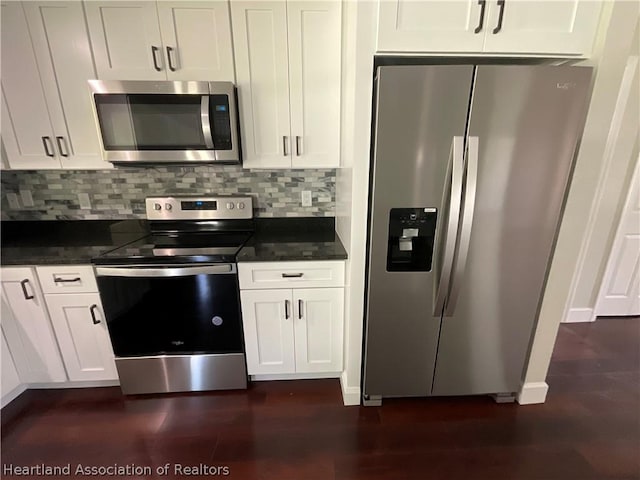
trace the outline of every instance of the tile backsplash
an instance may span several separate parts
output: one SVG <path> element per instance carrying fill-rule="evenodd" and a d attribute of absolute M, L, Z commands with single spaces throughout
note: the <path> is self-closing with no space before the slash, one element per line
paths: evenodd
<path fill-rule="evenodd" d="M 247 194 L 254 196 L 255 215 L 259 217 L 307 217 L 312 216 L 335 217 L 335 191 L 336 169 L 249 170 L 236 166 L 195 166 L 188 167 L 124 168 L 96 171 L 71 170 L 51 171 L 1 171 L 1 215 L 3 220 L 109 219 L 145 218 L 144 198 L 150 196 L 185 195 L 214 195 Z M 23 207 L 20 193 L 21 189 L 30 191 L 33 198 L 33 207 Z M 312 207 L 301 207 L 301 194 L 302 190 L 310 190 L 312 194 Z M 91 209 L 80 209 L 78 193 L 88 193 L 91 204 Z M 20 204 L 20 209 L 11 208 L 7 199 L 8 193 L 17 193 Z"/>

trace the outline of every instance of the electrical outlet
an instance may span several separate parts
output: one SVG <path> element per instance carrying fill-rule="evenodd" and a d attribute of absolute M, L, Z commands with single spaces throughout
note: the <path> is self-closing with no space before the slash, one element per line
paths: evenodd
<path fill-rule="evenodd" d="M 20 189 L 19 193 L 24 207 L 33 207 L 34 205 L 32 195 L 30 190 L 22 189 Z"/>
<path fill-rule="evenodd" d="M 306 190 L 301 192 L 301 202 L 303 207 L 311 207 L 312 205 L 312 196 L 311 191 Z"/>
<path fill-rule="evenodd" d="M 9 205 L 10 209 L 21 209 L 20 204 L 18 200 L 18 197 L 16 193 L 9 193 L 7 194 L 7 198 Z"/>
<path fill-rule="evenodd" d="M 91 209 L 91 205 L 90 198 L 88 194 L 89 193 L 80 193 L 78 194 L 78 198 L 79 204 L 81 209 Z"/>

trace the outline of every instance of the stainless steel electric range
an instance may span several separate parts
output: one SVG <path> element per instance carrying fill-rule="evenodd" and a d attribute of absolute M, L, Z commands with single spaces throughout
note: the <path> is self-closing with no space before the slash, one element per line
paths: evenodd
<path fill-rule="evenodd" d="M 148 236 L 92 259 L 94 266 L 123 393 L 132 394 L 247 388 L 247 380 L 236 263 L 236 256 L 253 231 L 252 197 L 167 197 L 146 199 L 147 217 L 151 232 Z"/>

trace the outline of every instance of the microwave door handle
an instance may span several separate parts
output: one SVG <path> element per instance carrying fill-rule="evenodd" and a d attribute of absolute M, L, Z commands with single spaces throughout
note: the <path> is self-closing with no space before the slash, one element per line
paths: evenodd
<path fill-rule="evenodd" d="M 214 149 L 214 145 L 211 128 L 209 109 L 209 95 L 203 95 L 201 99 L 201 126 L 205 144 L 208 149 Z"/>

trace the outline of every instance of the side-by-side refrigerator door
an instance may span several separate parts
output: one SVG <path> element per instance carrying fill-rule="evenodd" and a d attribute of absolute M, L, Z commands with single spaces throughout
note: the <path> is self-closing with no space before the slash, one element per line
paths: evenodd
<path fill-rule="evenodd" d="M 542 295 L 579 135 L 583 128 L 592 69 L 583 67 L 517 66 L 478 66 L 471 110 L 465 190 L 475 190 L 475 194 L 463 201 L 463 211 L 450 289 L 443 317 L 433 389 L 433 395 L 453 395 L 518 392 L 519 387 Z M 465 219 L 465 213 L 471 211 L 473 218 Z"/>
<path fill-rule="evenodd" d="M 448 217 L 448 202 L 442 210 L 443 195 L 457 197 L 459 210 L 464 136 L 473 70 L 472 66 L 388 66 L 378 68 L 377 75 L 370 215 L 363 394 L 370 397 L 430 396 L 440 324 L 440 314 L 434 314 L 434 296 L 441 257 L 439 231 Z M 448 170 L 449 163 L 456 166 Z"/>

